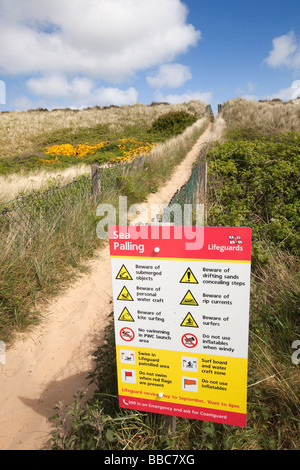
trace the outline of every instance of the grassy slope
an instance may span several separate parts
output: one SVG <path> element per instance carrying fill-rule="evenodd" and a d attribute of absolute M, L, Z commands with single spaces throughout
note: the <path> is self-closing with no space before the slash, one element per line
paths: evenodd
<path fill-rule="evenodd" d="M 97 107 L 74 111 L 67 109 L 48 111 L 41 111 L 37 110 L 21 112 L 0 113 L 0 163 L 5 159 L 13 159 L 18 156 L 20 161 L 32 153 L 41 156 L 43 147 L 53 143 L 84 143 L 87 139 L 96 142 L 103 139 L 110 140 L 106 137 L 116 138 L 124 137 L 138 129 L 146 130 L 160 116 L 169 112 L 185 111 L 201 117 L 205 112 L 205 104 L 198 101 L 192 101 L 185 104 L 172 105 L 166 104 L 158 104 L 151 106 L 138 104 L 131 106 L 101 108 Z"/>
<path fill-rule="evenodd" d="M 118 195 L 127 195 L 129 206 L 134 203 L 143 201 L 148 193 L 156 191 L 158 186 L 168 179 L 174 166 L 180 162 L 208 124 L 207 119 L 199 120 L 182 134 L 176 136 L 157 146 L 143 164 L 142 168 L 130 167 L 126 173 L 110 180 L 111 171 L 106 171 L 106 181 L 102 183 L 105 189 L 97 200 L 90 197 L 90 187 L 70 205 L 65 204 L 52 207 L 50 212 L 43 212 L 37 221 L 39 229 L 33 238 L 28 240 L 23 237 L 22 217 L 16 220 L 15 228 L 20 238 L 18 245 L 6 240 L 7 225 L 0 227 L 0 306 L 1 310 L 0 321 L 0 338 L 7 343 L 13 340 L 15 331 L 23 331 L 40 320 L 41 316 L 36 306 L 40 301 L 58 293 L 80 270 L 84 270 L 84 260 L 92 256 L 95 249 L 102 244 L 96 235 L 96 226 L 99 220 L 96 216 L 97 205 L 104 202 L 118 205 Z M 35 204 L 39 207 L 43 204 L 43 198 L 37 195 Z M 200 102 L 198 107 L 204 109 Z"/>
<path fill-rule="evenodd" d="M 147 152 L 148 144 L 159 143 L 168 139 L 175 133 L 173 128 L 168 134 L 160 128 L 151 127 L 158 118 L 171 112 L 184 112 L 199 119 L 205 114 L 205 105 L 197 100 L 186 104 L 175 105 L 159 104 L 151 106 L 140 105 L 104 108 L 92 108 L 79 111 L 65 110 L 20 112 L 0 113 L 0 202 L 8 202 L 22 192 L 28 192 L 56 184 L 62 184 L 70 182 L 76 175 L 90 174 L 90 164 L 95 163 L 100 164 L 118 156 L 124 156 L 124 151 L 117 146 L 125 146 L 128 150 L 139 147 L 141 151 Z M 70 144 L 75 147 L 81 144 L 95 145 L 103 141 L 108 143 L 102 148 L 85 156 L 72 156 L 48 155 L 44 148 L 56 145 Z M 131 139 L 124 145 L 120 145 L 123 138 Z M 58 161 L 52 164 L 56 157 Z M 42 164 L 43 160 L 50 161 Z"/>

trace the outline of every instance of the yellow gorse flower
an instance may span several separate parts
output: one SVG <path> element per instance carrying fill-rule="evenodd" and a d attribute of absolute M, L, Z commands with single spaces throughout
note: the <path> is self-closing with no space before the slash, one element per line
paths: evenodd
<path fill-rule="evenodd" d="M 90 145 L 86 142 L 85 144 L 79 144 L 75 146 L 68 144 L 54 145 L 49 147 L 45 147 L 45 153 L 49 155 L 56 155 L 55 160 L 40 159 L 42 164 L 51 164 L 60 162 L 56 156 L 63 156 L 83 158 L 90 154 L 94 154 L 99 149 L 110 143 L 110 141 L 105 141 L 94 145 Z M 117 148 L 123 151 L 122 155 L 111 158 L 110 162 L 125 161 L 131 161 L 135 156 L 149 153 L 152 148 L 158 144 L 138 141 L 134 138 L 124 138 L 118 140 Z"/>
<path fill-rule="evenodd" d="M 59 161 L 57 157 L 53 160 L 42 159 L 40 160 L 42 164 L 48 164 L 59 163 Z"/>
<path fill-rule="evenodd" d="M 101 148 L 110 142 L 107 142 L 102 142 L 98 144 L 94 145 L 90 145 L 86 142 L 85 144 L 78 144 L 76 147 L 70 144 L 54 145 L 50 147 L 45 147 L 45 153 L 53 155 L 76 156 L 74 157 L 82 158 L 89 154 L 93 154 L 96 150 Z"/>

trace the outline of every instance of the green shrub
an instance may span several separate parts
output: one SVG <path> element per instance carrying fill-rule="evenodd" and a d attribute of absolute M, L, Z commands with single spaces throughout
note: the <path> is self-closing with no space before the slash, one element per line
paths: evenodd
<path fill-rule="evenodd" d="M 170 112 L 159 117 L 154 121 L 148 132 L 152 134 L 158 135 L 165 136 L 177 135 L 181 133 L 188 127 L 192 125 L 197 119 L 196 115 L 182 111 L 177 112 Z"/>
<path fill-rule="evenodd" d="M 289 133 L 270 138 L 257 138 L 253 140 L 234 140 L 216 146 L 209 152 L 208 157 L 209 162 L 208 171 L 211 182 L 209 186 L 209 197 L 211 202 L 209 210 L 209 225 L 240 226 L 251 226 L 253 231 L 254 251 L 258 257 L 264 253 L 260 249 L 260 241 L 263 240 L 273 246 L 290 250 L 294 254 L 299 255 L 299 211 L 300 207 L 298 179 L 299 175 L 300 133 Z"/>
<path fill-rule="evenodd" d="M 300 140 L 300 134 L 292 132 L 286 134 L 264 135 L 255 130 L 247 128 L 234 131 L 227 134 L 229 140 L 225 143 L 216 145 L 208 154 L 208 225 L 219 226 L 248 226 L 252 228 L 253 237 L 249 344 L 248 391 L 248 429 L 231 433 L 231 438 L 236 449 L 258 449 L 263 450 L 296 449 L 299 445 L 296 437 L 299 433 L 299 381 L 298 372 L 291 363 L 292 343 L 299 335 L 299 275 L 298 266 L 299 244 L 299 192 L 298 187 Z"/>
<path fill-rule="evenodd" d="M 273 137 L 271 137 L 264 134 L 257 129 L 251 128 L 240 128 L 242 129 L 228 130 L 227 133 L 227 139 L 231 141 L 247 140 L 252 141 L 258 139 L 266 139 L 268 140 Z"/>

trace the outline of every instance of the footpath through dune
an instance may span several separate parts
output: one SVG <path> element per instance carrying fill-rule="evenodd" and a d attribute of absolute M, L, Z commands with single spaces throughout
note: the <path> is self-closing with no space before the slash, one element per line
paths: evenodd
<path fill-rule="evenodd" d="M 108 317 L 112 310 L 111 300 L 112 296 L 109 249 L 108 245 L 98 252 L 90 263 L 90 274 L 80 276 L 75 284 L 49 304 L 42 325 L 35 328 L 28 334 L 21 336 L 6 354 L 6 364 L 0 366 L 0 450 L 38 450 L 44 448 L 51 432 L 51 426 L 49 419 L 54 413 L 54 405 L 60 401 L 71 403 L 76 392 L 80 389 L 87 389 L 87 397 L 94 392 L 93 387 L 88 384 L 86 377 L 93 368 L 93 355 L 102 340 L 104 329 L 108 321 Z M 168 203 L 173 195 L 189 178 L 193 163 L 198 158 L 201 147 L 220 137 L 216 127 L 211 124 L 198 140 L 181 164 L 176 168 L 169 182 L 156 193 L 149 196 L 147 204 Z"/>

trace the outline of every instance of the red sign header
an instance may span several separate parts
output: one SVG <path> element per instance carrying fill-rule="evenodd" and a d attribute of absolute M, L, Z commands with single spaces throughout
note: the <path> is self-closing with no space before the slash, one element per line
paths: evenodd
<path fill-rule="evenodd" d="M 110 250 L 111 256 L 122 257 L 139 257 L 144 258 L 151 257 L 155 257 L 162 259 L 201 259 L 243 261 L 251 261 L 251 250 L 252 230 L 247 227 L 186 227 L 153 225 L 145 226 L 132 226 L 109 226 Z"/>

